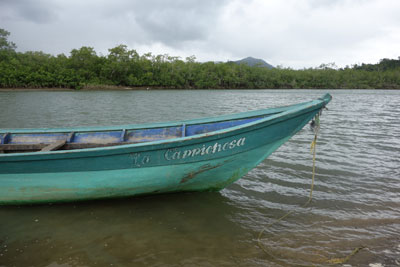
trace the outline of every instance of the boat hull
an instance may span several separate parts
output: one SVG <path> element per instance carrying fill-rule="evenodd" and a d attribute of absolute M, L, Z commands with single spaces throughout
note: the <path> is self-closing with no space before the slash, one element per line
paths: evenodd
<path fill-rule="evenodd" d="M 197 136 L 180 141 L 174 140 L 142 146 L 131 145 L 98 149 L 86 149 L 79 152 L 69 151 L 58 151 L 50 153 L 30 153 L 26 155 L 18 154 L 6 157 L 0 158 L 0 204 L 24 204 L 74 201 L 94 199 L 123 197 L 184 191 L 215 191 L 223 188 L 237 180 L 257 165 L 308 123 L 324 106 L 322 102 L 313 105 L 289 116 L 276 120 L 267 120 L 263 123 L 253 123 L 247 127 L 242 127 L 233 131 L 228 131 L 216 134 Z"/>
<path fill-rule="evenodd" d="M 204 161 L 192 164 L 185 164 L 166 166 L 149 167 L 144 169 L 130 169 L 82 172 L 44 173 L 7 175 L 7 178 L 0 177 L 3 181 L 3 186 L 1 190 L 1 204 L 20 204 L 62 202 L 110 198 L 128 197 L 149 194 L 156 194 L 172 192 L 199 191 L 217 191 L 236 181 L 250 170 L 262 159 L 272 152 L 271 146 L 265 146 L 254 150 L 219 159 Z"/>

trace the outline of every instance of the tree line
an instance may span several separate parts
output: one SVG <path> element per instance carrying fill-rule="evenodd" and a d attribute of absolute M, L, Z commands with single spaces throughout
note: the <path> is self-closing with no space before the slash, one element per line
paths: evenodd
<path fill-rule="evenodd" d="M 168 55 L 155 55 L 148 53 L 140 55 L 137 51 L 130 49 L 125 45 L 120 45 L 110 49 L 107 55 L 98 55 L 94 48 L 85 46 L 71 51 L 69 56 L 62 54 L 56 56 L 40 52 L 16 52 L 16 45 L 8 40 L 9 32 L 0 28 L 0 88 L 69 88 L 78 89 L 86 87 L 107 86 L 141 87 L 187 89 L 260 89 L 307 88 L 329 89 L 333 88 L 362 89 L 378 88 L 387 89 L 400 89 L 400 59 L 382 59 L 378 64 L 364 64 L 343 68 L 338 68 L 333 64 L 323 64 L 316 68 L 297 70 L 286 68 L 268 68 L 230 62 L 223 63 L 209 62 L 197 62 L 194 56 L 183 59 Z"/>

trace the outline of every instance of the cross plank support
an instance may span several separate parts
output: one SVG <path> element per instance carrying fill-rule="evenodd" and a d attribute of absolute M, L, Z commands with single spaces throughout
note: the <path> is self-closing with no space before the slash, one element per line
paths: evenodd
<path fill-rule="evenodd" d="M 41 149 L 42 152 L 47 151 L 54 151 L 60 148 L 65 145 L 67 140 L 60 140 L 54 143 L 52 143 L 45 147 Z"/>

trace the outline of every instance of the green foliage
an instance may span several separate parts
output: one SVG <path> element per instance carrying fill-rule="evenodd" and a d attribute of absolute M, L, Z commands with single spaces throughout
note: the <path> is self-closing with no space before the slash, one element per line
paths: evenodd
<path fill-rule="evenodd" d="M 69 56 L 63 54 L 55 56 L 39 52 L 31 52 L 19 53 L 15 52 L 15 44 L 7 40 L 10 33 L 0 28 L 0 88 L 42 88 L 47 87 L 70 88 L 78 89 L 87 86 L 103 85 L 141 87 L 206 89 L 215 88 L 250 88 L 254 89 L 267 88 L 339 88 L 355 89 L 360 88 L 387 88 L 400 89 L 400 59 L 383 59 L 377 64 L 365 64 L 339 69 L 333 63 L 323 64 L 316 68 L 297 70 L 286 68 L 276 68 L 252 67 L 246 64 L 235 64 L 234 62 L 220 63 L 211 62 L 199 63 L 194 56 L 188 57 L 184 60 L 167 55 L 153 55 L 149 53 L 140 55 L 134 50 L 129 50 L 126 45 L 120 45 L 110 49 L 107 56 L 98 55 L 92 47 L 84 47 L 72 50 Z"/>
<path fill-rule="evenodd" d="M 13 51 L 17 48 L 16 47 L 15 43 L 11 42 L 10 43 L 7 39 L 10 34 L 11 33 L 5 30 L 0 28 L 0 50 L 9 50 Z"/>

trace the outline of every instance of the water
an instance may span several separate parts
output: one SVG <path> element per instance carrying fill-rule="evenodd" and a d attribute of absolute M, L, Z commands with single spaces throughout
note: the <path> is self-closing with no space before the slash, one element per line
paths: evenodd
<path fill-rule="evenodd" d="M 310 187 L 312 159 L 309 149 L 313 134 L 307 126 L 255 169 L 234 184 L 217 193 L 185 193 L 125 199 L 54 205 L 0 207 L 0 266 L 202 266 L 291 266 L 297 264 L 326 266 L 328 259 L 346 257 L 357 247 L 366 246 L 346 263 L 352 266 L 366 266 L 377 263 L 387 266 L 398 266 L 400 260 L 400 91 L 364 90 L 360 91 L 330 90 L 333 100 L 321 118 L 322 123 L 317 145 L 317 173 L 312 203 L 305 209 L 300 206 L 307 201 Z M 109 125 L 176 120 L 246 111 L 306 101 L 323 95 L 326 91 L 298 90 L 170 91 L 23 92 L 0 92 L 0 128 L 72 126 L 81 125 Z M 258 246 L 257 235 L 266 227 L 261 243 L 274 258 L 262 251 Z M 281 222 L 268 227 L 277 218 L 292 210 L 296 211 Z"/>

